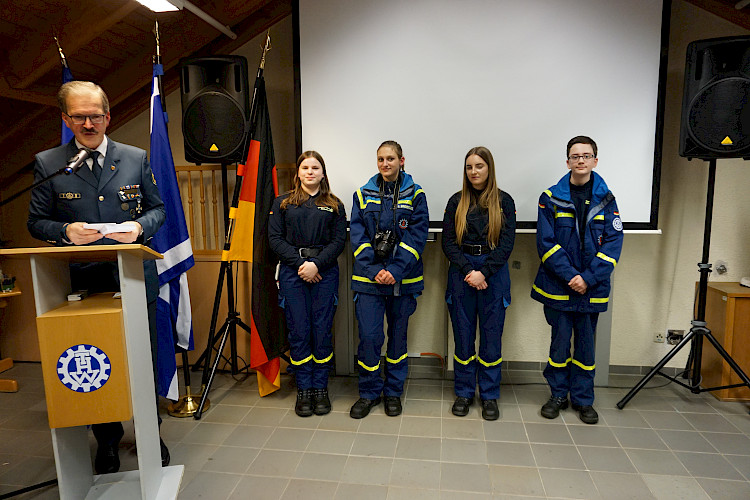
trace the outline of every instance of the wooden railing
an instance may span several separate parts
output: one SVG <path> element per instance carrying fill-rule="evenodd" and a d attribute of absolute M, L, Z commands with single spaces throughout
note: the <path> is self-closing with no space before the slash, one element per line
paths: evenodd
<path fill-rule="evenodd" d="M 224 187 L 222 181 L 222 166 L 217 164 L 206 164 L 202 165 L 185 165 L 175 166 L 186 220 L 195 258 L 203 261 L 219 260 L 225 242 L 224 205 Z M 277 174 L 279 185 L 279 193 L 284 192 L 290 188 L 295 172 L 295 164 L 277 164 Z M 227 200 L 231 205 L 236 177 L 236 165 L 227 165 Z"/>

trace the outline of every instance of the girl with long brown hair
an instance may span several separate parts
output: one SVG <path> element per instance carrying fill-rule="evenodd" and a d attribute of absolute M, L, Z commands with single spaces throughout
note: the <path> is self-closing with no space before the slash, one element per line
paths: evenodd
<path fill-rule="evenodd" d="M 456 399 L 451 411 L 458 416 L 466 416 L 473 402 L 477 383 L 482 404 L 482 418 L 495 421 L 499 416 L 498 400 L 501 375 L 501 341 L 505 317 L 505 310 L 510 303 L 510 281 L 507 261 L 513 248 L 515 235 L 515 206 L 512 197 L 498 188 L 492 154 L 485 146 L 469 149 L 464 161 L 463 188 L 449 199 L 444 215 L 442 244 L 443 250 L 450 262 L 446 298 L 453 326 L 455 346 L 454 362 Z M 478 354 L 475 349 L 477 317 L 480 329 L 480 345 Z"/>

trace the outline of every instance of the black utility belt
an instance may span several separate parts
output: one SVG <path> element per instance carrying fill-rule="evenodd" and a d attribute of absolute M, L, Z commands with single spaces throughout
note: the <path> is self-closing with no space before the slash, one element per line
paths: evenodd
<path fill-rule="evenodd" d="M 462 244 L 461 247 L 463 253 L 468 254 L 474 256 L 478 256 L 490 253 L 491 249 L 488 245 L 480 245 Z"/>
<path fill-rule="evenodd" d="M 298 248 L 298 252 L 300 257 L 305 258 L 312 258 L 316 257 L 320 254 L 321 250 L 320 248 Z"/>

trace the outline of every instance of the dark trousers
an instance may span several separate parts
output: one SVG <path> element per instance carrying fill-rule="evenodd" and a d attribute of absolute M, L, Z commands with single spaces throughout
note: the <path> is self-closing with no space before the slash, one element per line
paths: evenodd
<path fill-rule="evenodd" d="M 408 371 L 407 342 L 408 319 L 416 308 L 416 297 L 412 295 L 398 296 L 390 296 L 361 293 L 355 294 L 355 312 L 358 320 L 359 336 L 358 356 L 359 374 L 359 388 L 360 398 L 375 399 L 382 393 L 386 396 L 400 397 L 403 393 L 404 385 Z M 380 360 L 384 337 L 384 315 L 387 319 L 387 340 L 385 367 L 385 382 L 381 377 Z"/>
<path fill-rule="evenodd" d="M 499 272 L 488 278 L 488 289 L 479 291 L 464 282 L 464 277 L 456 266 L 449 267 L 446 299 L 452 323 L 455 344 L 454 367 L 455 378 L 454 385 L 456 396 L 470 398 L 474 397 L 476 385 L 479 384 L 479 393 L 482 400 L 499 399 L 501 377 L 502 347 L 502 338 L 506 309 Z M 477 317 L 479 321 L 480 343 L 478 356 L 475 347 Z"/>
<path fill-rule="evenodd" d="M 322 278 L 320 282 L 312 284 L 306 282 L 299 277 L 296 269 L 282 264 L 280 268 L 279 283 L 287 323 L 291 357 L 298 389 L 327 388 L 328 379 L 333 355 L 332 334 L 331 330 L 336 307 L 339 282 L 339 272 L 337 264 L 320 273 Z"/>
<path fill-rule="evenodd" d="M 576 404 L 584 406 L 593 404 L 594 400 L 595 352 L 595 334 L 598 317 L 598 313 L 587 313 L 558 311 L 548 306 L 544 306 L 545 317 L 552 330 L 549 361 L 544 371 L 544 375 L 548 382 L 553 396 L 565 398 L 570 394 L 571 401 Z M 573 338 L 574 354 L 570 355 L 571 337 Z"/>

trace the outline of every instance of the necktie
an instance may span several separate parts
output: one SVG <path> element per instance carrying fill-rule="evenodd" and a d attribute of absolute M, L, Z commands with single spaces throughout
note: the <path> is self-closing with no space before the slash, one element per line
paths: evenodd
<path fill-rule="evenodd" d="M 92 151 L 91 156 L 93 161 L 92 166 L 92 172 L 98 182 L 101 175 L 102 169 L 98 162 L 98 158 L 100 154 L 98 151 Z"/>

